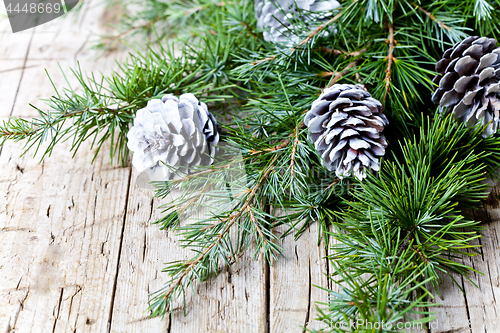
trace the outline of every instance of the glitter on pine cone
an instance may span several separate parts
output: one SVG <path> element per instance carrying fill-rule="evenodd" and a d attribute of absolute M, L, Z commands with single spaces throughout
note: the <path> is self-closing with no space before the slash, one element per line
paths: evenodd
<path fill-rule="evenodd" d="M 482 136 L 486 137 L 497 132 L 500 119 L 500 48 L 496 48 L 496 43 L 495 39 L 483 37 L 471 36 L 444 52 L 443 57 L 436 65 L 436 70 L 439 74 L 433 79 L 434 83 L 439 85 L 432 97 L 433 102 L 440 105 L 441 112 L 447 112 L 451 110 L 455 118 L 471 127 L 479 123 L 485 127 Z"/>
<path fill-rule="evenodd" d="M 306 114 L 304 122 L 309 129 L 310 136 L 318 152 L 322 158 L 323 164 L 329 171 L 335 171 L 337 176 L 341 178 L 354 174 L 357 178 L 362 179 L 366 176 L 366 169 L 379 170 L 380 159 L 385 153 L 387 143 L 382 132 L 389 121 L 382 112 L 382 104 L 371 96 L 361 85 L 343 84 L 336 84 L 324 90 L 318 99 L 313 103 L 311 108 Z"/>
<path fill-rule="evenodd" d="M 215 153 L 215 147 L 218 143 L 220 128 L 213 115 L 209 112 L 206 104 L 201 102 L 192 94 L 184 94 L 178 98 L 172 95 L 167 95 L 160 99 L 153 99 L 149 101 L 146 107 L 138 111 L 134 120 L 134 125 L 128 133 L 128 147 L 133 153 L 133 165 L 140 172 L 147 171 L 150 180 L 168 180 L 173 179 L 180 175 L 191 173 L 193 167 L 212 164 Z"/>
<path fill-rule="evenodd" d="M 257 28 L 265 30 L 263 36 L 265 41 L 277 43 L 290 47 L 300 42 L 300 37 L 294 35 L 290 31 L 293 25 L 292 19 L 293 15 L 302 11 L 311 13 L 310 15 L 301 17 L 301 22 L 312 19 L 317 23 L 327 18 L 325 15 L 341 6 L 337 0 L 255 0 L 255 13 L 257 21 Z M 325 35 L 329 32 L 324 31 Z"/>

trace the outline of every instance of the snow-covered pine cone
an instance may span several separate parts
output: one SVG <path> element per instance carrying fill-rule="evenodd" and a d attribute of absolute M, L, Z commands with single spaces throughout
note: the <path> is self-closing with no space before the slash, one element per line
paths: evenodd
<path fill-rule="evenodd" d="M 304 122 L 309 129 L 310 136 L 323 161 L 323 165 L 330 171 L 335 171 L 339 179 L 353 174 L 360 179 L 366 178 L 366 170 L 371 169 L 375 171 L 379 170 L 380 159 L 385 153 L 387 143 L 382 132 L 389 121 L 382 112 L 382 104 L 371 96 L 361 85 L 343 84 L 336 84 L 324 90 L 306 114 Z"/>
<path fill-rule="evenodd" d="M 165 180 L 174 179 L 177 173 L 181 175 L 190 172 L 192 167 L 212 164 L 215 151 L 215 147 L 218 143 L 220 128 L 214 116 L 209 112 L 206 104 L 201 102 L 192 94 L 184 94 L 178 98 L 172 95 L 167 95 L 160 99 L 153 99 L 149 101 L 146 107 L 138 111 L 134 120 L 134 125 L 128 133 L 128 147 L 133 153 L 133 164 L 139 172 L 148 171 L 152 180 L 159 180 L 158 174 Z"/>
<path fill-rule="evenodd" d="M 312 16 L 304 17 L 300 21 L 315 19 L 315 23 L 326 19 L 325 15 L 341 6 L 337 0 L 255 0 L 255 10 L 257 22 L 257 28 L 265 30 L 263 34 L 264 39 L 269 42 L 279 43 L 289 47 L 300 42 L 301 39 L 291 33 L 290 29 L 295 23 L 291 20 L 294 14 L 304 11 L 310 12 Z"/>
<path fill-rule="evenodd" d="M 432 81 L 439 85 L 432 97 L 433 102 L 440 105 L 441 112 L 452 110 L 455 118 L 465 123 L 468 128 L 480 122 L 484 126 L 488 125 L 483 132 L 483 136 L 486 137 L 496 132 L 498 128 L 500 111 L 500 48 L 496 48 L 496 43 L 495 39 L 483 37 L 471 36 L 444 52 L 443 57 L 436 65 L 436 70 L 439 74 Z"/>

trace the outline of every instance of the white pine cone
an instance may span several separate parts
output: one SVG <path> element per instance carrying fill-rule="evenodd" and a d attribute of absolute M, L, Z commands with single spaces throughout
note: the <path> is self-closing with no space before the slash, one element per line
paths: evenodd
<path fill-rule="evenodd" d="M 304 120 L 305 125 L 309 128 L 309 132 L 316 149 L 322 158 L 323 165 L 330 171 L 335 171 L 337 176 L 341 178 L 354 174 L 359 179 L 366 177 L 366 170 L 371 169 L 375 171 L 379 170 L 380 159 L 385 153 L 387 143 L 382 132 L 389 121 L 382 112 L 382 104 L 371 96 L 361 85 L 343 84 L 336 84 L 324 90 L 318 99 L 314 101 L 311 108 L 307 113 Z"/>
<path fill-rule="evenodd" d="M 444 52 L 443 57 L 436 65 L 436 70 L 439 74 L 432 81 L 439 85 L 432 97 L 433 102 L 440 105 L 441 112 L 452 110 L 454 117 L 460 121 L 465 123 L 468 128 L 479 123 L 485 127 L 482 136 L 486 137 L 496 132 L 500 121 L 500 48 L 496 48 L 496 43 L 495 39 L 483 37 L 471 36 Z"/>
<path fill-rule="evenodd" d="M 219 141 L 219 134 L 220 128 L 213 115 L 209 112 L 206 104 L 201 102 L 192 94 L 184 94 L 178 98 L 172 95 L 167 95 L 160 99 L 153 99 L 149 101 L 146 107 L 138 111 L 134 120 L 134 125 L 127 135 L 129 148 L 133 153 L 133 165 L 139 172 L 148 171 L 151 180 L 165 180 L 174 179 L 177 174 L 190 173 L 192 167 L 212 164 L 215 151 L 215 147 Z"/>
<path fill-rule="evenodd" d="M 257 28 L 265 30 L 263 34 L 264 39 L 269 42 L 279 43 L 285 46 L 290 47 L 300 42 L 301 38 L 291 33 L 291 29 L 293 24 L 292 17 L 300 11 L 305 11 L 313 13 L 312 18 L 318 21 L 324 20 L 329 13 L 341 6 L 337 0 L 255 0 L 255 10 L 257 21 Z M 302 17 L 302 21 L 311 18 Z"/>

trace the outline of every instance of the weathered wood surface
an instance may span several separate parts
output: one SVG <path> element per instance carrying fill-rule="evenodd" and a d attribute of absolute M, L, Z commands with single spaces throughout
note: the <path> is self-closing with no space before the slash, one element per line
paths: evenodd
<path fill-rule="evenodd" d="M 0 149 L 0 313 L 0 332 L 288 332 L 303 332 L 305 327 L 318 329 L 323 324 L 313 321 L 316 315 L 315 302 L 326 302 L 326 293 L 310 285 L 329 286 L 325 275 L 328 271 L 325 246 L 317 246 L 317 226 L 313 226 L 296 242 L 291 239 L 284 240 L 285 258 L 270 266 L 262 260 L 254 260 L 251 253 L 240 258 L 236 264 L 212 282 L 197 285 L 198 298 L 187 297 L 187 315 L 183 316 L 180 306 L 174 309 L 173 318 L 149 319 L 147 311 L 148 294 L 160 288 L 167 278 L 161 270 L 165 262 L 188 257 L 188 253 L 179 248 L 176 236 L 158 230 L 151 222 L 159 217 L 158 201 L 151 199 L 152 193 L 135 185 L 135 175 L 131 168 L 112 167 L 105 151 L 91 164 L 93 155 L 86 143 L 73 160 L 67 144 L 61 144 L 55 152 L 41 163 L 30 156 L 19 157 L 21 144 L 9 143 Z M 5 31 L 0 37 L 0 120 L 12 115 L 29 117 L 37 114 L 27 103 L 40 104 L 39 99 L 49 97 L 53 92 L 44 70 L 48 70 L 57 86 L 66 85 L 57 63 L 65 70 L 76 65 L 77 60 L 85 70 L 109 72 L 116 59 L 123 59 L 123 52 L 97 56 L 87 48 L 93 35 L 102 31 L 104 18 L 109 18 L 114 9 L 105 10 L 101 5 L 87 4 L 79 20 L 61 19 L 25 32 L 11 34 L 6 20 L 0 21 L 0 30 Z M 483 255 L 465 260 L 485 275 L 473 274 L 472 279 L 479 287 L 460 279 L 465 295 L 455 284 L 445 278 L 437 303 L 444 303 L 435 309 L 437 318 L 425 332 L 500 332 L 499 314 L 499 260 L 500 211 L 497 200 L 489 200 L 486 213 L 478 213 L 486 228 L 482 239 Z"/>

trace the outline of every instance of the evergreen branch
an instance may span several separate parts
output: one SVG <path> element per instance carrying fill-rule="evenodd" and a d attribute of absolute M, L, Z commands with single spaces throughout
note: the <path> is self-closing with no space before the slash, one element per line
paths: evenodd
<path fill-rule="evenodd" d="M 428 320 L 431 294 L 425 287 L 429 282 L 437 286 L 439 271 L 455 272 L 466 278 L 471 269 L 455 260 L 476 247 L 470 242 L 478 237 L 479 224 L 461 215 L 460 206 L 474 207 L 485 197 L 486 187 L 481 180 L 500 165 L 499 137 L 481 138 L 479 129 L 471 131 L 454 123 L 451 118 L 435 115 L 424 122 L 419 113 L 432 114 L 435 108 L 429 105 L 432 67 L 446 45 L 456 42 L 468 34 L 498 36 L 500 22 L 490 18 L 499 4 L 490 5 L 488 0 L 444 1 L 431 12 L 409 2 L 360 0 L 350 2 L 343 11 L 311 32 L 305 19 L 308 13 L 291 13 L 289 31 L 301 40 L 296 46 L 277 53 L 277 46 L 265 42 L 255 31 L 254 0 L 219 3 L 214 0 L 141 1 L 137 15 L 126 15 L 119 39 L 142 33 L 146 36 L 158 32 L 156 40 L 175 35 L 174 44 L 186 46 L 175 57 L 172 49 L 157 51 L 143 48 L 117 71 L 101 81 L 76 73 L 82 93 L 66 90 L 51 99 L 47 110 L 31 121 L 14 118 L 0 127 L 1 141 L 26 139 L 29 146 L 50 139 L 49 154 L 55 144 L 66 138 L 72 138 L 75 151 L 83 141 L 93 136 L 98 148 L 109 138 L 121 157 L 127 157 L 126 134 L 136 112 L 152 99 L 168 93 L 177 95 L 190 92 L 209 104 L 210 111 L 222 122 L 228 121 L 223 141 L 236 144 L 244 156 L 242 169 L 223 162 L 177 180 L 161 184 L 157 196 L 165 196 L 173 189 L 181 190 L 182 196 L 165 204 L 164 216 L 158 223 L 162 229 L 170 228 L 181 235 L 181 246 L 195 250 L 195 255 L 186 261 L 170 263 L 165 269 L 170 279 L 151 301 L 152 315 L 162 315 L 195 280 L 203 281 L 219 271 L 221 261 L 228 267 L 254 243 L 257 253 L 263 250 L 267 260 L 280 254 L 273 228 L 285 223 L 296 238 L 314 222 L 319 223 L 318 243 L 322 235 L 327 243 L 331 235 L 339 241 L 331 247 L 332 277 L 339 277 L 340 291 L 332 294 L 322 318 L 328 322 L 361 318 L 394 322 L 406 320 L 416 306 L 425 307 L 423 322 Z M 304 129 L 303 112 L 309 108 L 325 85 L 331 86 L 345 76 L 346 81 L 362 83 L 376 99 L 383 101 L 391 126 L 386 133 L 392 155 L 387 155 L 377 176 L 371 175 L 360 184 L 351 178 L 341 180 L 321 166 L 321 161 Z M 198 207 L 209 207 L 211 217 L 181 226 L 180 218 L 191 214 Z M 334 21 L 342 25 L 326 38 L 319 32 Z M 273 216 L 273 209 L 285 209 L 285 216 Z M 76 124 L 67 130 L 63 122 L 69 118 Z M 236 181 L 229 172 L 243 171 Z M 237 239 L 233 239 L 232 230 L 237 231 Z"/>

